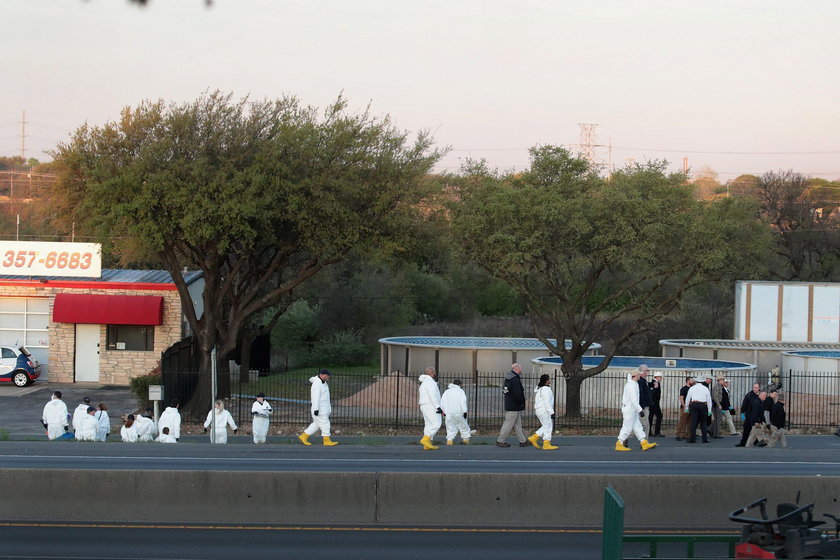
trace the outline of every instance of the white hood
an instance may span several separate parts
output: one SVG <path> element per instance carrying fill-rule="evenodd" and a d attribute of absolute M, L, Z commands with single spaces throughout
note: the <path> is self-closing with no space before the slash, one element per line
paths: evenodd
<path fill-rule="evenodd" d="M 317 376 L 310 377 L 308 381 L 311 383 L 315 383 L 318 380 L 320 380 L 319 376 L 315 375 Z"/>

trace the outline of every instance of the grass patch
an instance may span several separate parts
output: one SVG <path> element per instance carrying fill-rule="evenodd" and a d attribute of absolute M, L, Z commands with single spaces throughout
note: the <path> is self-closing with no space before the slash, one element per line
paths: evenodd
<path fill-rule="evenodd" d="M 0 428 L 0 441 L 8 441 L 10 438 L 10 432 L 8 429 L 4 429 Z"/>

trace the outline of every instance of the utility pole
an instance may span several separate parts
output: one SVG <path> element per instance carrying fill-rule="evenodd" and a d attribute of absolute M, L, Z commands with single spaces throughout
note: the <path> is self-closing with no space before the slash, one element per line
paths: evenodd
<path fill-rule="evenodd" d="M 688 165 L 688 157 L 686 156 L 684 157 L 683 158 L 683 173 L 686 175 L 688 175 L 689 166 Z"/>
<path fill-rule="evenodd" d="M 26 136 L 25 127 L 27 122 L 26 119 L 26 112 L 25 109 L 22 113 L 21 130 L 21 150 L 22 166 L 26 164 L 25 150 L 26 152 L 25 144 L 25 140 Z"/>
<path fill-rule="evenodd" d="M 594 123 L 578 123 L 580 127 L 580 135 L 579 144 L 580 156 L 594 165 L 595 163 L 595 151 L 596 143 L 595 128 L 599 125 Z"/>

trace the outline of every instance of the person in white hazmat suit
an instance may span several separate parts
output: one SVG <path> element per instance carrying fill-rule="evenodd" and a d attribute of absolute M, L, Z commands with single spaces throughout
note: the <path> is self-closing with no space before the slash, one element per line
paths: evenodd
<path fill-rule="evenodd" d="M 251 414 L 253 418 L 252 422 L 253 440 L 255 444 L 261 444 L 266 442 L 266 438 L 269 428 L 270 416 L 272 412 L 272 407 L 266 400 L 264 393 L 261 392 L 256 395 L 256 399 L 252 406 Z"/>
<path fill-rule="evenodd" d="M 551 444 L 555 414 L 554 411 L 554 400 L 552 388 L 550 388 L 551 380 L 549 374 L 543 374 L 540 378 L 538 385 L 535 389 L 534 409 L 535 413 L 541 424 L 540 428 L 531 436 L 527 439 L 533 446 L 539 449 L 540 447 L 538 443 L 539 438 L 543 439 L 542 450 L 553 450 L 559 448 Z"/>
<path fill-rule="evenodd" d="M 105 442 L 110 431 L 110 419 L 107 411 L 109 407 L 104 403 L 99 403 L 95 416 L 98 424 L 97 429 L 97 441 Z"/>
<path fill-rule="evenodd" d="M 153 442 L 156 436 L 157 428 L 153 419 L 139 413 L 135 415 L 135 421 L 134 425 L 137 431 L 138 441 L 143 442 Z"/>
<path fill-rule="evenodd" d="M 207 418 L 204 424 L 204 431 L 208 432 L 209 429 L 211 443 L 222 444 L 226 444 L 228 435 L 227 428 L 229 425 L 235 434 L 238 429 L 229 411 L 224 408 L 224 404 L 222 400 L 216 399 L 214 408 L 208 413 Z"/>
<path fill-rule="evenodd" d="M 446 391 L 442 394 L 440 401 L 440 407 L 443 411 L 446 429 L 447 445 L 454 445 L 454 438 L 460 433 L 463 444 L 469 444 L 471 432 L 467 420 L 467 399 L 460 379 L 455 379 L 448 387 Z"/>
<path fill-rule="evenodd" d="M 621 406 L 623 421 L 621 429 L 615 447 L 615 451 L 630 451 L 630 448 L 626 446 L 625 442 L 632 432 L 640 442 L 642 450 L 646 451 L 656 446 L 656 443 L 649 443 L 646 438 L 640 419 L 640 413 L 642 413 L 642 408 L 639 403 L 639 384 L 640 372 L 634 369 L 627 377 L 627 381 L 624 387 Z"/>
<path fill-rule="evenodd" d="M 433 439 L 441 427 L 443 411 L 441 407 L 441 397 L 439 387 L 437 383 L 437 374 L 435 368 L 427 367 L 423 375 L 419 376 L 420 385 L 419 392 L 419 406 L 424 419 L 424 435 L 420 442 L 425 450 L 435 450 L 439 447 L 434 445 Z"/>
<path fill-rule="evenodd" d="M 55 391 L 50 400 L 44 407 L 42 415 L 42 423 L 47 431 L 48 440 L 53 440 L 61 436 L 67 431 L 69 414 L 66 404 L 61 400 L 62 394 L 60 391 Z"/>
<path fill-rule="evenodd" d="M 120 432 L 122 441 L 125 442 L 134 443 L 138 441 L 137 431 L 135 425 L 135 417 L 133 414 L 129 414 L 126 419 L 124 424 L 121 428 Z"/>
<path fill-rule="evenodd" d="M 76 432 L 80 429 L 81 422 L 87 414 L 87 409 L 90 405 L 91 400 L 86 395 L 81 402 L 76 408 L 73 413 L 72 424 L 74 432 Z"/>
<path fill-rule="evenodd" d="M 174 437 L 176 441 L 180 439 L 180 435 L 181 417 L 179 411 L 179 406 L 180 404 L 178 399 L 173 399 L 171 402 L 171 406 L 166 408 L 161 415 L 158 421 L 158 428 L 162 431 L 164 427 L 169 428 L 170 435 Z"/>
<path fill-rule="evenodd" d="M 98 422 L 97 418 L 95 417 L 96 409 L 90 406 L 89 405 L 86 415 L 79 422 L 79 427 L 76 431 L 75 438 L 78 441 L 96 441 L 97 438 Z"/>
<path fill-rule="evenodd" d="M 168 427 L 164 427 L 159 436 L 155 440 L 155 442 L 160 443 L 177 443 L 177 440 L 171 435 Z"/>
<path fill-rule="evenodd" d="M 324 446 L 334 446 L 339 444 L 332 440 L 330 431 L 331 427 L 330 420 L 331 408 L 330 393 L 328 384 L 331 374 L 328 369 L 321 369 L 318 375 L 308 379 L 312 385 L 311 390 L 311 416 L 313 420 L 311 424 L 297 438 L 305 445 L 310 446 L 309 438 L 320 430 L 322 437 L 322 442 Z"/>

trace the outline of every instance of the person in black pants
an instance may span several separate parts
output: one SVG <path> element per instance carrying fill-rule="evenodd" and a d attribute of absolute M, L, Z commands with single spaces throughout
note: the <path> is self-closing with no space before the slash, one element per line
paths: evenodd
<path fill-rule="evenodd" d="M 654 372 L 654 380 L 649 383 L 652 403 L 650 407 L 650 424 L 651 432 L 650 437 L 665 437 L 661 433 L 661 427 L 663 416 L 660 405 L 661 397 L 661 383 L 663 375 L 661 372 Z"/>
<path fill-rule="evenodd" d="M 752 391 L 748 392 L 743 399 L 741 407 L 741 414 L 743 418 L 743 427 L 741 439 L 737 447 L 745 447 L 751 431 L 756 422 L 763 422 L 763 402 L 759 399 L 760 387 L 760 383 L 754 383 Z"/>
<path fill-rule="evenodd" d="M 708 388 L 701 378 L 697 378 L 697 382 L 690 389 L 686 397 L 686 402 L 691 421 L 689 439 L 689 443 L 695 443 L 696 439 L 696 431 L 698 424 L 700 425 L 703 443 L 708 443 L 708 430 L 707 421 L 711 411 L 712 398 Z"/>

